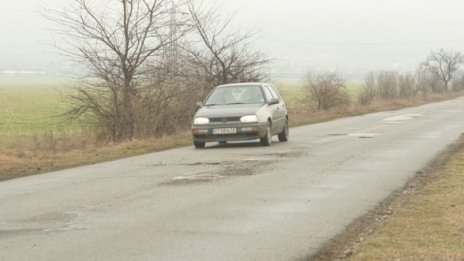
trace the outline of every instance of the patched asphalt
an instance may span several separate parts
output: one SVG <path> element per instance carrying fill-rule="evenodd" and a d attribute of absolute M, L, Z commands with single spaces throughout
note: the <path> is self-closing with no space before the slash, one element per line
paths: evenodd
<path fill-rule="evenodd" d="M 193 146 L 34 176 L 0 182 L 0 260 L 291 260 L 309 256 L 341 232 L 356 219 L 368 212 L 402 186 L 431 160 L 464 132 L 464 98 L 395 111 L 384 112 L 343 119 L 291 129 L 289 143 L 279 143 L 275 137 L 271 147 L 261 147 L 258 142 L 221 145 L 212 144 L 203 150 L 195 150 Z"/>

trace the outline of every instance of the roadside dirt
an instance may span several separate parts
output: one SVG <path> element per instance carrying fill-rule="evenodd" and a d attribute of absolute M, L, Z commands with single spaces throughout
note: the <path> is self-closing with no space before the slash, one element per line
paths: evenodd
<path fill-rule="evenodd" d="M 417 172 L 414 178 L 408 181 L 404 187 L 396 191 L 389 197 L 368 213 L 353 222 L 340 234 L 335 238 L 325 244 L 316 254 L 302 258 L 301 260 L 312 260 L 316 261 L 325 260 L 348 260 L 356 251 L 361 244 L 367 240 L 377 231 L 382 228 L 391 215 L 401 208 L 403 204 L 412 196 L 420 192 L 423 187 L 431 181 L 430 175 L 443 167 L 451 158 L 455 153 L 464 147 L 464 133 L 456 142 L 440 153 L 423 169 Z"/>

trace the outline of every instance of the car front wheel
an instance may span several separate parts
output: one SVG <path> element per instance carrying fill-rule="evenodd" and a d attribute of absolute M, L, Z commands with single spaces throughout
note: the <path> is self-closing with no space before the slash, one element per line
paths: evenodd
<path fill-rule="evenodd" d="M 201 149 L 205 148 L 205 144 L 207 143 L 203 142 L 199 142 L 195 141 L 193 142 L 195 147 L 195 148 L 200 149 Z"/>
<path fill-rule="evenodd" d="M 269 125 L 267 127 L 265 136 L 262 138 L 260 138 L 260 141 L 263 146 L 270 146 L 272 144 L 272 140 L 271 129 Z"/>
<path fill-rule="evenodd" d="M 288 120 L 286 120 L 285 125 L 281 133 L 278 134 L 278 138 L 280 142 L 287 142 L 289 137 L 289 133 Z"/>

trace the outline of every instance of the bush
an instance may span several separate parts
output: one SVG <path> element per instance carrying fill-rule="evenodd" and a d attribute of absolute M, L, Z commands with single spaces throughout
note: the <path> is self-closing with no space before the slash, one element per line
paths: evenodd
<path fill-rule="evenodd" d="M 393 99 L 397 97 L 398 97 L 397 78 L 397 73 L 396 73 L 392 71 L 382 71 L 378 73 L 377 81 L 379 96 L 383 99 Z"/>
<path fill-rule="evenodd" d="M 370 105 L 374 98 L 376 97 L 377 93 L 377 89 L 375 81 L 375 76 L 374 72 L 369 72 L 371 73 L 368 73 L 365 79 L 365 85 L 364 85 L 362 90 L 361 91 L 358 95 L 358 102 L 359 102 L 363 105 Z"/>
<path fill-rule="evenodd" d="M 342 78 L 342 77 L 335 73 L 329 73 L 314 75 L 308 73 L 306 77 L 306 81 L 305 88 L 307 100 L 315 104 L 318 110 L 328 110 L 338 105 L 343 105 L 349 103 L 349 98 L 348 94 L 346 90 L 346 80 Z"/>
<path fill-rule="evenodd" d="M 399 75 L 398 77 L 398 81 L 399 97 L 402 98 L 409 98 L 416 95 L 417 93 L 414 76 L 411 74 L 407 74 L 405 75 Z"/>

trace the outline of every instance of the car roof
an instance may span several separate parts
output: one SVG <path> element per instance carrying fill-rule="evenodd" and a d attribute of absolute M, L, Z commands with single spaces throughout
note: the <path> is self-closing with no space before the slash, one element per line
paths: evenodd
<path fill-rule="evenodd" d="M 215 88 L 230 87 L 237 87 L 258 86 L 271 85 L 271 84 L 260 82 L 246 82 L 242 83 L 236 83 L 220 85 Z"/>

